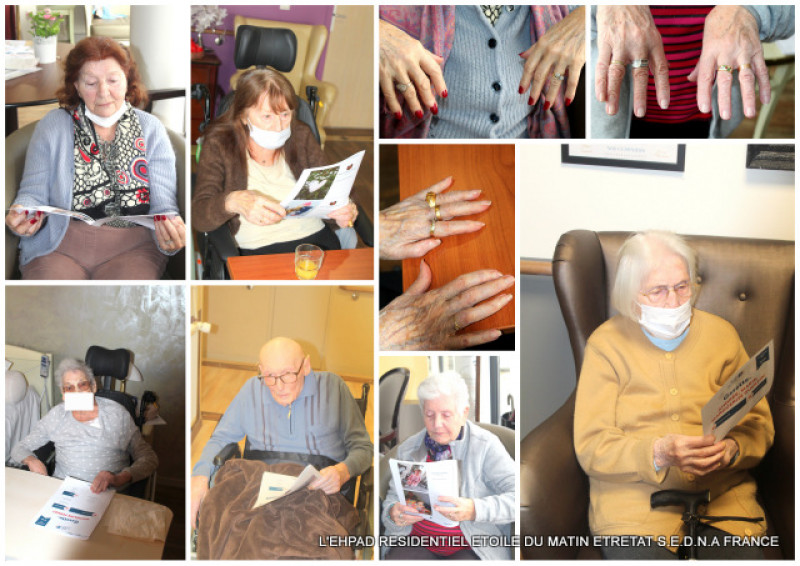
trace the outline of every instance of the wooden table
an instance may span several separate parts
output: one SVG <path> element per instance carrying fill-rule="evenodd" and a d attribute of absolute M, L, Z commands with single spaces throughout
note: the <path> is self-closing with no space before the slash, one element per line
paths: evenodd
<path fill-rule="evenodd" d="M 513 144 L 495 144 L 491 145 L 400 145 L 398 149 L 399 185 L 400 199 L 406 198 L 450 175 L 454 176 L 454 183 L 450 190 L 482 189 L 481 199 L 492 200 L 492 205 L 485 213 L 461 218 L 479 220 L 487 225 L 476 233 L 442 238 L 442 244 L 427 254 L 424 259 L 432 269 L 432 289 L 440 287 L 462 274 L 483 269 L 496 269 L 505 274 L 515 275 L 515 206 L 514 202 L 515 172 L 515 149 Z M 505 306 L 491 317 L 470 326 L 470 330 L 498 328 L 506 333 L 515 329 L 515 298 Z M 406 290 L 418 276 L 420 259 L 403 260 L 403 286 Z M 514 287 L 504 292 L 514 294 Z"/>
<path fill-rule="evenodd" d="M 57 60 L 53 63 L 40 65 L 41 70 L 6 81 L 5 90 L 6 136 L 7 136 L 18 128 L 17 108 L 21 107 L 51 104 L 57 102 L 56 92 L 63 84 L 64 78 L 63 61 L 74 46 L 68 43 L 57 43 Z"/>
<path fill-rule="evenodd" d="M 245 256 L 229 257 L 228 262 L 228 269 L 232 279 L 237 280 L 297 280 L 294 269 L 294 253 L 253 256 Z M 361 248 L 359 249 L 326 251 L 324 261 L 316 280 L 372 280 L 374 275 L 373 267 L 374 263 L 374 248 Z"/>
<path fill-rule="evenodd" d="M 158 560 L 162 557 L 164 541 L 144 541 L 112 534 L 108 530 L 109 518 L 118 513 L 131 513 L 126 509 L 134 502 L 138 505 L 144 504 L 148 507 L 166 509 L 169 518 L 167 528 L 172 519 L 172 512 L 160 505 L 119 494 L 115 494 L 105 514 L 88 540 L 81 540 L 68 537 L 34 526 L 34 520 L 37 514 L 60 485 L 62 480 L 12 468 L 5 468 L 5 559 L 37 560 L 84 560 L 93 559 L 116 560 Z"/>

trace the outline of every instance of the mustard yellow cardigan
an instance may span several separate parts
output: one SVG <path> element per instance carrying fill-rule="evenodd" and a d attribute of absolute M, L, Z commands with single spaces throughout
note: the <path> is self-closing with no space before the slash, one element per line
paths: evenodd
<path fill-rule="evenodd" d="M 687 336 L 677 349 L 669 353 L 653 345 L 637 323 L 618 315 L 601 325 L 589 338 L 577 390 L 574 426 L 575 449 L 579 461 L 590 480 L 589 528 L 596 535 L 630 534 L 668 537 L 682 533 L 681 510 L 677 507 L 649 508 L 650 493 L 665 489 L 701 490 L 710 488 L 712 500 L 706 511 L 707 515 L 764 516 L 756 499 L 756 483 L 747 470 L 757 465 L 773 442 L 774 428 L 766 399 L 762 399 L 728 435 L 739 443 L 740 453 L 733 465 L 699 478 L 673 467 L 655 470 L 653 447 L 658 438 L 668 434 L 702 436 L 701 409 L 726 380 L 749 359 L 734 327 L 720 317 L 695 309 Z M 766 531 L 766 524 L 728 521 L 713 525 L 738 536 L 760 536 Z"/>

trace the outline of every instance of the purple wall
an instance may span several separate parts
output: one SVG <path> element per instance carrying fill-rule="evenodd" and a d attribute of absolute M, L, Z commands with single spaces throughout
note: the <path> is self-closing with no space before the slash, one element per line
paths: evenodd
<path fill-rule="evenodd" d="M 221 27 L 227 30 L 233 31 L 234 25 L 234 16 L 238 15 L 278 21 L 316 25 L 325 25 L 329 32 L 335 6 L 314 6 L 292 5 L 289 10 L 282 10 L 276 5 L 267 6 L 261 5 L 223 5 L 228 14 Z M 229 83 L 231 77 L 236 70 L 233 61 L 235 38 L 227 35 L 223 36 L 225 40 L 224 44 L 219 46 L 214 43 L 215 35 L 211 34 L 204 34 L 204 44 L 206 48 L 213 50 L 222 62 L 219 72 L 218 83 L 226 93 L 230 90 Z M 326 57 L 327 49 L 327 44 L 321 56 L 316 73 L 317 78 L 321 79 Z"/>

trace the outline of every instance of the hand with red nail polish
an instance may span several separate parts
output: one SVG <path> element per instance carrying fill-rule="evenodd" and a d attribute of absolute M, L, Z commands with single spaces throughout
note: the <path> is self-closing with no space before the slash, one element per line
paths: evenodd
<path fill-rule="evenodd" d="M 403 112 L 402 102 L 417 119 L 422 119 L 424 115 L 422 107 L 428 108 L 434 115 L 438 113 L 438 105 L 434 95 L 438 94 L 445 99 L 448 94 L 442 71 L 443 59 L 424 48 L 420 42 L 389 22 L 379 20 L 379 83 L 386 107 L 395 117 Z"/>
<path fill-rule="evenodd" d="M 41 227 L 45 218 L 41 211 L 37 211 L 31 215 L 29 210 L 24 209 L 21 205 L 13 205 L 10 209 L 5 220 L 6 224 L 11 231 L 18 236 L 22 237 L 31 236 L 37 232 Z"/>
<path fill-rule="evenodd" d="M 518 92 L 522 94 L 530 88 L 530 96 L 529 105 L 533 105 L 540 100 L 540 95 L 545 94 L 544 111 L 552 107 L 565 81 L 564 96 L 570 100 L 574 99 L 581 71 L 585 63 L 585 6 L 580 6 L 546 31 L 531 48 L 519 55 L 525 59 Z M 564 81 L 560 76 L 567 76 Z"/>

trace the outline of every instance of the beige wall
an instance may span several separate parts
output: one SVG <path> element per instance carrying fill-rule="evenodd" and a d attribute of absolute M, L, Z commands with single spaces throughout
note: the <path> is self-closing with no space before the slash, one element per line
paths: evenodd
<path fill-rule="evenodd" d="M 127 384 L 127 392 L 140 398 L 145 389 L 153 391 L 159 396 L 161 415 L 168 424 L 155 427 L 153 447 L 160 459 L 158 474 L 159 483 L 183 486 L 185 481 L 185 327 L 186 301 L 184 287 L 158 285 L 144 286 L 6 286 L 6 343 L 53 353 L 55 366 L 66 357 L 83 358 L 89 346 L 98 345 L 109 348 L 125 348 L 134 352 L 134 359 L 144 378 L 144 382 Z"/>
<path fill-rule="evenodd" d="M 428 377 L 428 356 L 381 356 L 379 359 L 379 374 L 382 375 L 393 368 L 400 367 L 407 367 L 410 371 L 410 377 L 404 400 L 411 401 L 418 401 L 417 390 L 420 383 Z"/>
<path fill-rule="evenodd" d="M 212 286 L 204 288 L 208 304 L 206 320 L 213 325 L 206 342 L 206 359 L 257 364 L 258 349 L 269 339 L 276 336 L 285 336 L 298 340 L 310 356 L 313 368 L 356 377 L 371 377 L 373 373 L 373 328 L 374 302 L 372 293 L 357 292 L 355 301 L 351 293 L 334 286 L 255 286 L 251 288 L 236 286 Z"/>

